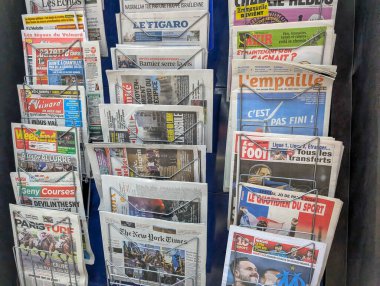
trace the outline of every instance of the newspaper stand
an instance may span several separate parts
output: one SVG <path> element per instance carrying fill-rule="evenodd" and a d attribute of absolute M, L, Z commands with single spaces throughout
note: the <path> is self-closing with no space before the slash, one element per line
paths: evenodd
<path fill-rule="evenodd" d="M 33 260 L 32 253 L 40 255 L 41 253 L 45 253 L 45 259 L 49 256 L 50 265 L 50 280 L 53 286 L 56 285 L 55 281 L 53 268 L 51 266 L 53 264 L 52 253 L 48 251 L 46 251 L 35 249 L 29 249 L 26 247 L 22 247 L 19 245 L 13 247 L 13 252 L 16 265 L 20 265 L 22 269 L 17 268 L 18 275 L 18 279 L 22 279 L 24 285 L 32 285 L 26 283 L 26 277 L 24 267 L 24 260 L 22 257 L 22 252 L 24 251 L 28 252 L 29 259 L 32 267 L 33 276 L 29 274 L 29 277 L 34 277 L 34 285 L 39 286 L 40 284 L 37 279 L 35 262 Z M 77 265 L 74 252 L 73 243 L 70 244 L 72 256 L 71 257 L 73 264 L 73 269 L 70 269 L 69 258 L 65 263 L 67 266 L 68 272 L 69 282 L 68 286 L 78 286 L 78 277 L 76 269 L 77 269 Z M 72 224 L 71 220 L 68 216 L 60 221 L 55 223 L 52 227 L 62 224 L 68 225 L 70 229 Z M 71 241 L 74 241 L 71 233 L 69 234 Z M 25 220 L 29 220 L 28 219 L 24 217 Z M 74 276 L 74 279 L 71 277 Z"/>
<path fill-rule="evenodd" d="M 132 274 L 136 272 L 139 273 L 143 272 L 157 275 L 157 281 L 151 281 L 157 283 L 160 285 L 169 285 L 162 280 L 162 276 L 177 278 L 182 278 L 182 280 L 178 281 L 170 286 L 184 285 L 185 281 L 191 280 L 192 286 L 198 286 L 199 250 L 199 238 L 195 237 L 189 240 L 161 253 L 163 254 L 167 254 L 179 249 L 181 246 L 188 245 L 191 243 L 196 243 L 196 251 L 195 255 L 196 259 L 195 272 L 193 275 L 183 276 L 179 276 L 175 274 L 171 274 L 160 270 L 152 270 L 144 269 L 137 267 L 130 267 L 123 265 L 115 265 L 113 261 L 112 250 L 112 235 L 111 227 L 117 232 L 120 230 L 112 223 L 107 223 L 108 233 L 108 247 L 110 256 L 110 260 L 106 259 L 107 285 L 110 286 L 118 286 L 131 285 L 130 283 L 134 283 L 132 285 L 145 286 L 144 282 L 141 281 L 141 277 L 137 278 L 131 277 L 126 274 L 121 274 L 115 273 L 117 269 L 123 271 L 123 273 L 132 272 Z M 152 247 L 141 246 L 136 243 L 128 237 L 123 234 L 120 234 L 128 241 L 139 249 L 143 249 L 156 251 L 158 249 L 150 248 Z"/>
<path fill-rule="evenodd" d="M 198 202 L 199 203 L 201 202 L 201 198 L 197 197 L 189 201 L 187 201 L 179 206 L 175 208 L 171 211 L 166 213 L 160 212 L 148 211 L 140 209 L 135 205 L 129 201 L 128 197 L 119 190 L 113 187 L 110 187 L 108 191 L 109 191 L 110 197 L 112 197 L 112 194 L 115 193 L 126 201 L 130 207 L 140 214 L 146 214 L 146 217 L 149 217 L 150 215 L 157 216 L 164 218 L 169 218 L 173 215 L 180 211 L 180 210 L 194 202 Z M 201 217 L 200 211 L 200 207 L 199 206 L 197 216 L 198 220 L 197 221 L 193 221 L 190 223 L 201 223 L 200 219 Z M 110 209 L 112 209 L 112 200 L 111 203 Z M 144 215 L 140 215 L 138 216 L 145 217 Z"/>

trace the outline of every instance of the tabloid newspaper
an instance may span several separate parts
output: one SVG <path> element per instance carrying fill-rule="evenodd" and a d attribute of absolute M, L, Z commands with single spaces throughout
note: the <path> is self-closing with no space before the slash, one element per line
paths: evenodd
<path fill-rule="evenodd" d="M 72 30 L 79 29 L 84 30 L 87 34 L 87 21 L 83 11 L 67 11 L 65 12 L 44 13 L 34 14 L 28 14 L 22 15 L 23 25 L 25 30 L 68 30 L 66 29 Z"/>
<path fill-rule="evenodd" d="M 58 0 L 26 0 L 27 13 L 31 14 L 50 13 L 55 12 L 78 11 L 85 11 L 87 22 L 87 26 L 88 36 L 89 40 L 94 41 L 100 41 L 101 52 L 102 56 L 108 56 L 106 37 L 105 31 L 103 14 L 102 1 L 100 0 L 70 0 L 66 1 Z"/>
<path fill-rule="evenodd" d="M 100 110 L 104 142 L 123 143 L 154 144 L 204 145 L 204 119 L 203 108 L 198 106 L 182 106 L 160 105 L 156 106 L 150 105 L 124 104 L 103 104 L 99 106 Z"/>
<path fill-rule="evenodd" d="M 229 218 L 233 216 L 232 210 L 235 203 L 237 184 L 240 182 L 246 182 L 291 191 L 308 192 L 314 189 L 318 189 L 320 195 L 334 197 L 343 151 L 343 146 L 342 142 L 329 139 L 307 136 L 304 137 L 288 135 L 270 136 L 246 132 L 236 132 L 234 135 L 234 151 L 231 162 L 230 179 L 227 181 L 230 185 L 230 205 Z"/>
<path fill-rule="evenodd" d="M 131 13 L 158 12 L 175 11 L 193 11 L 197 10 L 204 11 L 209 11 L 209 0 L 184 0 L 180 1 L 176 0 L 164 0 L 166 1 L 158 0 L 153 0 L 149 1 L 141 0 L 132 0 L 134 1 L 126 0 L 120 0 L 120 9 L 124 14 Z"/>
<path fill-rule="evenodd" d="M 22 286 L 37 285 L 51 285 L 54 279 L 54 285 L 61 286 L 73 284 L 80 286 L 86 286 L 88 282 L 87 273 L 83 257 L 83 252 L 81 234 L 80 220 L 78 215 L 73 213 L 54 210 L 26 207 L 10 204 L 10 210 L 13 232 L 19 279 Z"/>
<path fill-rule="evenodd" d="M 187 224 L 165 221 L 149 218 L 143 218 L 111 213 L 101 211 L 100 216 L 103 242 L 106 264 L 111 277 L 111 284 L 116 281 L 141 283 L 145 285 L 181 285 L 188 286 L 193 285 L 196 279 L 197 285 L 206 286 L 206 240 L 207 230 L 205 224 Z"/>
<path fill-rule="evenodd" d="M 270 285 L 297 285 L 312 286 L 319 285 L 323 275 L 324 269 L 324 258 L 326 255 L 326 244 L 308 240 L 277 235 L 235 226 L 231 226 L 228 241 L 222 281 L 222 286 L 243 285 L 269 286 Z"/>
<path fill-rule="evenodd" d="M 137 104 L 182 105 L 186 105 L 201 106 L 205 109 L 204 114 L 206 125 L 206 142 L 208 152 L 212 152 L 213 108 L 213 70 L 167 70 L 163 71 L 157 70 L 144 70 L 132 69 L 134 70 L 114 71 L 107 71 L 107 75 L 110 91 L 110 103 Z"/>
<path fill-rule="evenodd" d="M 16 170 L 20 167 L 23 171 L 30 172 L 59 172 L 76 171 L 81 170 L 79 156 L 79 144 L 76 132 L 73 128 L 28 124 L 12 123 L 12 133 Z"/>
<path fill-rule="evenodd" d="M 78 214 L 79 213 L 82 233 L 82 241 L 84 253 L 84 259 L 87 264 L 93 264 L 95 259 L 94 255 L 91 248 L 86 217 L 81 184 L 78 172 L 35 173 L 14 172 L 10 174 L 15 197 L 17 204 L 31 207 L 60 210 Z M 42 178 L 57 178 L 54 180 L 42 180 Z"/>
<path fill-rule="evenodd" d="M 88 142 L 89 139 L 87 117 L 87 111 L 85 90 L 83 86 L 71 85 L 73 86 L 47 85 L 32 85 L 25 84 L 17 86 L 19 99 L 22 123 L 35 124 L 53 126 L 79 127 L 79 134 L 82 142 Z"/>
<path fill-rule="evenodd" d="M 209 13 L 200 11 L 184 11 L 179 13 L 174 11 L 164 12 L 116 14 L 116 20 L 119 39 L 119 44 L 138 44 L 151 45 L 155 46 L 159 45 L 172 46 L 180 45 L 191 46 L 199 46 L 207 51 L 208 47 L 209 19 Z"/>
<path fill-rule="evenodd" d="M 103 197 L 102 192 L 101 175 L 110 175 L 154 179 L 205 183 L 206 171 L 206 153 L 205 146 L 157 145 L 142 145 L 126 143 L 96 143 L 92 144 L 86 144 L 86 148 L 91 165 L 94 178 L 101 198 Z"/>
<path fill-rule="evenodd" d="M 188 223 L 203 223 L 207 225 L 207 184 L 202 183 L 184 182 L 162 181 L 125 177 L 119 177 L 106 175 L 102 175 L 103 199 L 103 207 L 101 210 L 133 216 L 153 218 L 170 221 Z"/>
<path fill-rule="evenodd" d="M 201 47 L 191 46 L 184 47 L 184 46 L 167 47 L 141 46 L 137 47 L 133 45 L 123 45 L 117 44 L 115 48 L 111 48 L 112 65 L 113 70 L 136 69 L 205 69 L 207 66 L 207 53 Z"/>
<path fill-rule="evenodd" d="M 338 1 L 339 0 L 313 0 L 309 1 L 289 0 L 280 1 L 274 0 L 270 1 L 264 0 L 254 1 L 239 0 L 235 1 L 229 1 L 229 17 L 231 26 L 252 25 L 273 23 L 296 22 L 305 21 L 326 20 L 335 19 Z"/>
<path fill-rule="evenodd" d="M 88 42 L 83 40 L 85 39 L 83 31 L 75 30 L 58 31 L 60 30 L 30 31 L 23 30 L 22 33 L 23 42 L 27 83 L 36 84 L 63 85 L 84 85 L 86 89 L 89 131 L 91 139 L 98 141 L 102 141 L 101 126 L 98 105 L 104 102 L 104 94 L 101 69 L 101 62 L 99 48 L 99 43 L 95 41 Z"/>

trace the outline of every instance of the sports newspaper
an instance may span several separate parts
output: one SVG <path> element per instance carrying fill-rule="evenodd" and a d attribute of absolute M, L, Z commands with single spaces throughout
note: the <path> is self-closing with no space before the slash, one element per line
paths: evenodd
<path fill-rule="evenodd" d="M 183 105 L 200 106 L 204 108 L 206 143 L 208 152 L 212 152 L 212 134 L 213 124 L 212 120 L 213 116 L 213 70 L 166 70 L 162 71 L 156 70 L 144 70 L 132 69 L 134 70 L 112 71 L 106 71 L 110 90 L 110 97 L 111 103 L 173 105 L 181 109 Z"/>
<path fill-rule="evenodd" d="M 104 141 L 118 143 L 159 144 L 199 145 L 204 144 L 204 115 L 202 107 L 194 106 L 182 106 L 160 105 L 156 106 L 150 105 L 124 104 L 103 104 L 99 106 L 100 110 L 103 134 Z"/>
<path fill-rule="evenodd" d="M 168 47 L 142 46 L 138 47 L 131 45 L 123 45 L 117 44 L 115 48 L 111 48 L 111 54 L 113 70 L 138 69 L 152 69 L 156 70 L 169 69 L 203 69 L 207 68 L 207 52 L 200 47 L 186 46 L 188 47 L 180 46 Z"/>
<path fill-rule="evenodd" d="M 146 285 L 177 285 L 192 286 L 196 280 L 198 285 L 202 286 L 206 285 L 206 241 L 207 229 L 205 224 L 187 224 L 165 221 L 149 218 L 143 218 L 100 211 L 100 217 L 106 264 L 112 281 L 130 282 Z"/>
<path fill-rule="evenodd" d="M 227 246 L 222 282 L 221 286 L 233 285 L 236 283 L 245 283 L 241 285 L 258 285 L 262 286 L 269 285 L 319 285 L 324 273 L 325 266 L 324 260 L 327 255 L 325 244 L 319 242 L 273 234 L 246 228 L 231 226 Z"/>
<path fill-rule="evenodd" d="M 202 183 L 186 182 L 162 181 L 136 178 L 102 175 L 103 201 L 101 204 L 103 206 L 102 210 L 110 212 L 140 217 L 154 218 L 164 220 L 185 223 L 203 223 L 207 225 L 207 184 Z"/>
<path fill-rule="evenodd" d="M 205 183 L 206 171 L 206 149 L 204 145 L 199 146 L 163 145 L 152 145 L 148 144 L 142 145 L 126 143 L 95 143 L 91 144 L 86 144 L 86 148 L 99 195 L 102 199 L 103 195 L 102 192 L 101 175 L 109 175 L 164 180 L 194 182 L 200 182 Z"/>
<path fill-rule="evenodd" d="M 12 123 L 12 133 L 16 170 L 20 167 L 23 171 L 30 172 L 64 172 L 81 170 L 79 156 L 79 144 L 77 134 L 73 128 L 17 123 Z"/>
<path fill-rule="evenodd" d="M 79 214 L 81 222 L 83 248 L 84 250 L 84 259 L 87 264 L 93 265 L 95 258 L 91 248 L 86 217 L 82 190 L 78 172 L 36 173 L 13 172 L 10 174 L 15 197 L 17 204 L 32 207 L 59 210 Z M 34 178 L 51 178 L 53 177 L 57 178 L 54 180 L 39 180 Z"/>
<path fill-rule="evenodd" d="M 208 13 L 209 7 L 209 0 L 184 0 L 180 1 L 176 0 L 164 0 L 166 1 L 158 0 L 152 0 L 148 2 L 144 0 L 136 0 L 132 1 L 128 0 L 120 0 L 120 9 L 124 14 L 132 13 L 161 12 L 174 11 L 178 12 L 187 11 L 207 11 Z"/>
<path fill-rule="evenodd" d="M 164 12 L 116 14 L 117 29 L 119 38 L 118 39 L 119 44 L 128 44 L 156 46 L 175 46 L 179 45 L 188 46 L 199 46 L 207 51 L 208 47 L 209 25 L 209 13 L 200 11 L 184 11 L 180 13 L 173 11 Z"/>
<path fill-rule="evenodd" d="M 35 285 L 68 285 L 73 284 L 81 286 L 86 286 L 88 282 L 87 272 L 85 266 L 83 255 L 80 221 L 80 217 L 76 214 L 54 210 L 27 207 L 10 204 L 10 210 L 14 240 L 15 250 L 19 280 L 22 286 Z"/>

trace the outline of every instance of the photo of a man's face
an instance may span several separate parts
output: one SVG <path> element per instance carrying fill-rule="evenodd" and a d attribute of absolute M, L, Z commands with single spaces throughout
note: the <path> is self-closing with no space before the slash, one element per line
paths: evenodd
<path fill-rule="evenodd" d="M 264 165 L 259 165 L 257 166 L 253 166 L 250 170 L 249 175 L 250 173 L 250 177 L 248 179 L 248 183 L 252 184 L 261 185 L 263 184 L 263 179 L 268 176 L 272 176 L 272 172 L 268 166 Z"/>
<path fill-rule="evenodd" d="M 259 282 L 259 274 L 257 270 L 257 268 L 254 263 L 253 263 L 247 259 L 238 259 L 238 260 L 234 262 L 232 268 L 234 269 L 233 273 L 235 281 L 235 285 L 241 286 L 246 285 L 255 284 Z"/>

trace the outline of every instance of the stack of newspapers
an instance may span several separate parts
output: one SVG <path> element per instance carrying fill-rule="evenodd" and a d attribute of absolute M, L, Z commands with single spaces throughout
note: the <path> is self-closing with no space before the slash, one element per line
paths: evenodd
<path fill-rule="evenodd" d="M 304 285 L 317 286 L 322 279 L 343 202 L 334 197 L 344 148 L 342 143 L 328 136 L 332 91 L 337 67 L 332 64 L 336 36 L 334 30 L 337 0 L 315 1 L 229 1 L 230 41 L 229 75 L 228 88 L 230 107 L 226 154 L 224 189 L 230 193 L 229 210 L 227 222 L 230 227 L 222 285 Z"/>

